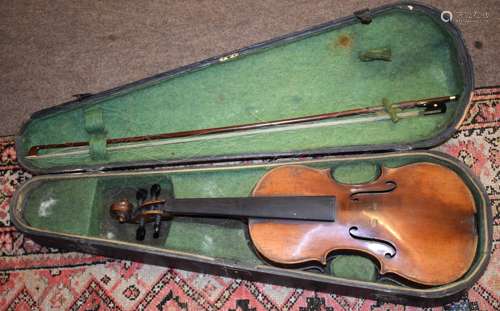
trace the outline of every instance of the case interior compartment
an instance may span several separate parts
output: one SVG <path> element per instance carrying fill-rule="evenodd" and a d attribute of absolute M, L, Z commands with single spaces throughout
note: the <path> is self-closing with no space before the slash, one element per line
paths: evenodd
<path fill-rule="evenodd" d="M 17 222 L 34 230 L 46 231 L 57 236 L 61 234 L 73 236 L 77 239 L 102 240 L 107 243 L 122 242 L 140 248 L 146 245 L 162 251 L 165 255 L 179 253 L 186 254 L 195 260 L 200 256 L 211 259 L 222 265 L 229 264 L 249 269 L 270 264 L 260 258 L 254 250 L 247 234 L 247 226 L 243 220 L 187 217 L 176 217 L 167 223 L 162 223 L 162 234 L 159 239 L 147 239 L 141 243 L 135 240 L 136 224 L 120 224 L 109 215 L 109 207 L 113 201 L 125 197 L 134 203 L 136 190 L 157 183 L 164 185 L 167 178 L 171 180 L 174 186 L 175 197 L 180 198 L 248 196 L 256 183 L 265 173 L 279 164 L 262 164 L 228 167 L 200 168 L 159 171 L 119 173 L 36 177 L 23 188 L 23 199 L 15 204 L 20 207 Z M 429 162 L 446 166 L 456 172 L 470 188 L 477 206 L 477 224 L 479 237 L 476 258 L 469 272 L 463 278 L 469 277 L 487 254 L 489 239 L 488 233 L 487 212 L 488 205 L 483 194 L 473 179 L 450 159 L 440 155 L 425 153 L 409 153 L 357 158 L 348 158 L 302 161 L 293 163 L 319 168 L 331 168 L 333 177 L 336 181 L 350 184 L 367 182 L 377 178 L 381 167 L 399 167 L 410 163 Z M 391 277 L 377 278 L 377 263 L 363 256 L 348 254 L 336 254 L 327 273 L 330 277 L 341 277 L 375 283 L 388 284 L 398 287 L 407 287 Z M 147 231 L 152 235 L 152 224 L 148 224 Z"/>

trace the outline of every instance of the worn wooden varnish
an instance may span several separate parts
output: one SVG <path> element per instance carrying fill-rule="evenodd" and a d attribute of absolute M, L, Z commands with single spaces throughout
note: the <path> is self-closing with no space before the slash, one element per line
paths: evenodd
<path fill-rule="evenodd" d="M 381 274 L 391 273 L 422 285 L 443 285 L 457 280 L 467 272 L 475 256 L 477 241 L 475 218 L 475 203 L 469 188 L 455 172 L 442 166 L 430 163 L 417 163 L 395 168 L 382 168 L 380 176 L 372 182 L 355 185 L 338 183 L 332 178 L 331 169 L 321 170 L 299 165 L 278 167 L 268 172 L 254 188 L 253 196 L 333 195 L 337 198 L 335 222 L 326 222 L 255 219 L 249 219 L 249 231 L 251 239 L 259 253 L 270 261 L 283 265 L 314 261 L 326 264 L 327 258 L 332 252 L 353 251 L 368 255 L 378 261 Z"/>

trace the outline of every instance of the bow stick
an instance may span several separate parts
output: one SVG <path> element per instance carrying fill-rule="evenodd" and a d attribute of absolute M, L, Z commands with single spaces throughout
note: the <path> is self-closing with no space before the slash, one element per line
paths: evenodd
<path fill-rule="evenodd" d="M 171 144 L 237 136 L 302 128 L 307 128 L 359 122 L 365 122 L 383 120 L 391 120 L 395 122 L 402 118 L 443 113 L 446 112 L 446 103 L 457 99 L 457 96 L 444 96 L 417 100 L 405 101 L 393 104 L 389 103 L 387 99 L 383 99 L 382 105 L 300 117 L 221 127 L 184 131 L 149 135 L 107 139 L 106 144 L 109 151 L 158 145 Z M 29 149 L 27 159 L 58 157 L 72 155 L 79 155 L 88 153 L 89 141 L 73 142 L 39 145 L 34 146 Z M 60 149 L 77 147 L 78 149 L 65 152 L 58 152 L 43 154 L 39 154 L 40 150 Z M 357 118 L 353 120 L 337 120 L 312 124 L 314 122 L 358 116 L 360 117 L 372 115 L 368 118 Z M 424 111 L 408 112 L 398 112 L 419 107 Z M 157 144 L 151 141 L 159 141 Z"/>

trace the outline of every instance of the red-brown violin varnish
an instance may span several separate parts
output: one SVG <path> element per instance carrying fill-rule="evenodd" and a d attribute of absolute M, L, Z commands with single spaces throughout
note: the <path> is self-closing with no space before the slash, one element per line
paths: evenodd
<path fill-rule="evenodd" d="M 321 170 L 303 166 L 281 166 L 270 171 L 258 182 L 252 194 L 256 196 L 291 195 L 333 195 L 337 197 L 336 222 L 302 222 L 283 220 L 249 219 L 250 236 L 257 250 L 270 261 L 284 265 L 315 261 L 325 264 L 327 256 L 334 251 L 357 251 L 371 256 L 379 262 L 381 274 L 392 273 L 423 285 L 442 285 L 457 280 L 469 269 L 476 252 L 477 238 L 475 226 L 475 204 L 470 190 L 456 173 L 446 167 L 430 163 L 417 163 L 395 168 L 383 168 L 380 176 L 375 180 L 366 184 L 352 185 L 338 183 L 331 176 L 330 170 Z"/>

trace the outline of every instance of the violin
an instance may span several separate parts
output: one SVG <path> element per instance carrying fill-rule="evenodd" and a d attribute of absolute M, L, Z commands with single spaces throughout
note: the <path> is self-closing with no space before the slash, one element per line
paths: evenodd
<path fill-rule="evenodd" d="M 355 252 L 369 257 L 378 263 L 380 275 L 390 274 L 424 286 L 436 286 L 453 282 L 465 274 L 473 262 L 478 241 L 475 220 L 476 208 L 474 198 L 464 181 L 452 170 L 437 164 L 422 162 L 394 168 L 381 167 L 379 176 L 374 180 L 360 184 L 343 184 L 334 180 L 331 169 L 318 169 L 300 165 L 285 165 L 269 170 L 256 184 L 249 198 L 207 198 L 173 199 L 173 189 L 169 189 L 167 198 L 159 199 L 160 187 L 153 184 L 148 200 L 148 192 L 141 188 L 137 193 L 137 207 L 126 199 L 112 203 L 110 210 L 111 216 L 121 223 L 138 223 L 137 240 L 145 239 L 145 223 L 154 222 L 154 237 L 159 238 L 160 223 L 177 216 L 243 218 L 247 220 L 250 239 L 256 251 L 271 264 L 287 267 L 314 263 L 324 267 L 331 255 L 343 252 Z"/>

